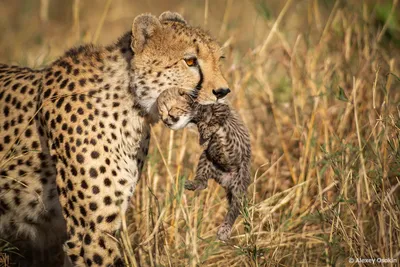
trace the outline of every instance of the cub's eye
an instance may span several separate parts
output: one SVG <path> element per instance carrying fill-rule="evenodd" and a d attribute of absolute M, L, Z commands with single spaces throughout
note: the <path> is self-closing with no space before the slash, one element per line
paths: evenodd
<path fill-rule="evenodd" d="M 194 57 L 190 57 L 192 58 L 188 58 L 184 59 L 186 63 L 189 67 L 192 67 L 197 66 L 198 62 L 197 64 L 197 59 Z"/>

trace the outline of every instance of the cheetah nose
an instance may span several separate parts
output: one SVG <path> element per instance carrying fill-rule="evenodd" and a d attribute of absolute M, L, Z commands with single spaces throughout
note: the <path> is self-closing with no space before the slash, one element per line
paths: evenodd
<path fill-rule="evenodd" d="M 213 89 L 212 91 L 213 93 L 217 98 L 218 99 L 225 97 L 227 94 L 231 92 L 232 91 L 228 88 L 220 88 L 218 89 Z"/>

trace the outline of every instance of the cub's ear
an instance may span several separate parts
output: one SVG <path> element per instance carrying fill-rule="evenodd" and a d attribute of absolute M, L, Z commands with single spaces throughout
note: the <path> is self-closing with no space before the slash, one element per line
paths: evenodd
<path fill-rule="evenodd" d="M 183 88 L 178 88 L 178 94 L 181 96 L 185 95 L 186 92 L 185 91 Z"/>
<path fill-rule="evenodd" d="M 154 36 L 156 32 L 160 30 L 162 26 L 159 20 L 154 16 L 150 14 L 144 14 L 137 16 L 134 20 L 132 27 L 132 34 L 133 36 L 131 46 L 132 50 L 136 53 L 140 53 L 143 49 L 149 39 Z"/>
<path fill-rule="evenodd" d="M 184 18 L 178 13 L 174 12 L 166 11 L 161 14 L 159 18 L 160 21 L 175 21 L 180 22 L 186 24 L 186 22 Z"/>

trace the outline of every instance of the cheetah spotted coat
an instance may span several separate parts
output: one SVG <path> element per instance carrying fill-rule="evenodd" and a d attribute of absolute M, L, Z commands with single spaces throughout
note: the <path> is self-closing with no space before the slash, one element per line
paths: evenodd
<path fill-rule="evenodd" d="M 150 124 L 157 120 L 155 101 L 161 92 L 168 88 L 178 86 L 195 96 L 200 103 L 210 103 L 218 98 L 212 91 L 228 87 L 217 64 L 221 54 L 219 45 L 206 33 L 200 29 L 189 26 L 179 14 L 167 12 L 157 18 L 148 14 L 141 15 L 135 18 L 132 29 L 113 45 L 102 47 L 87 45 L 69 51 L 59 59 L 42 70 L 36 70 L 0 64 L 0 236 L 14 242 L 32 240 L 31 254 L 24 266 L 61 266 L 61 261 L 49 261 L 47 257 L 62 254 L 62 244 L 70 264 L 76 266 L 124 266 L 119 247 L 114 237 L 121 225 L 121 215 L 126 211 L 146 158 L 150 137 Z M 36 250 L 48 251 L 50 246 L 61 251 L 42 257 L 37 256 Z M 198 65 L 189 67 L 187 58 L 197 58 Z"/>

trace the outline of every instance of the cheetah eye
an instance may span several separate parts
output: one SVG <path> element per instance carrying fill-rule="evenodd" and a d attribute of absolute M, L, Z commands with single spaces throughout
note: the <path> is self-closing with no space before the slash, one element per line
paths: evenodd
<path fill-rule="evenodd" d="M 189 67 L 194 67 L 198 65 L 197 58 L 195 57 L 192 57 L 184 59 L 186 63 Z"/>

